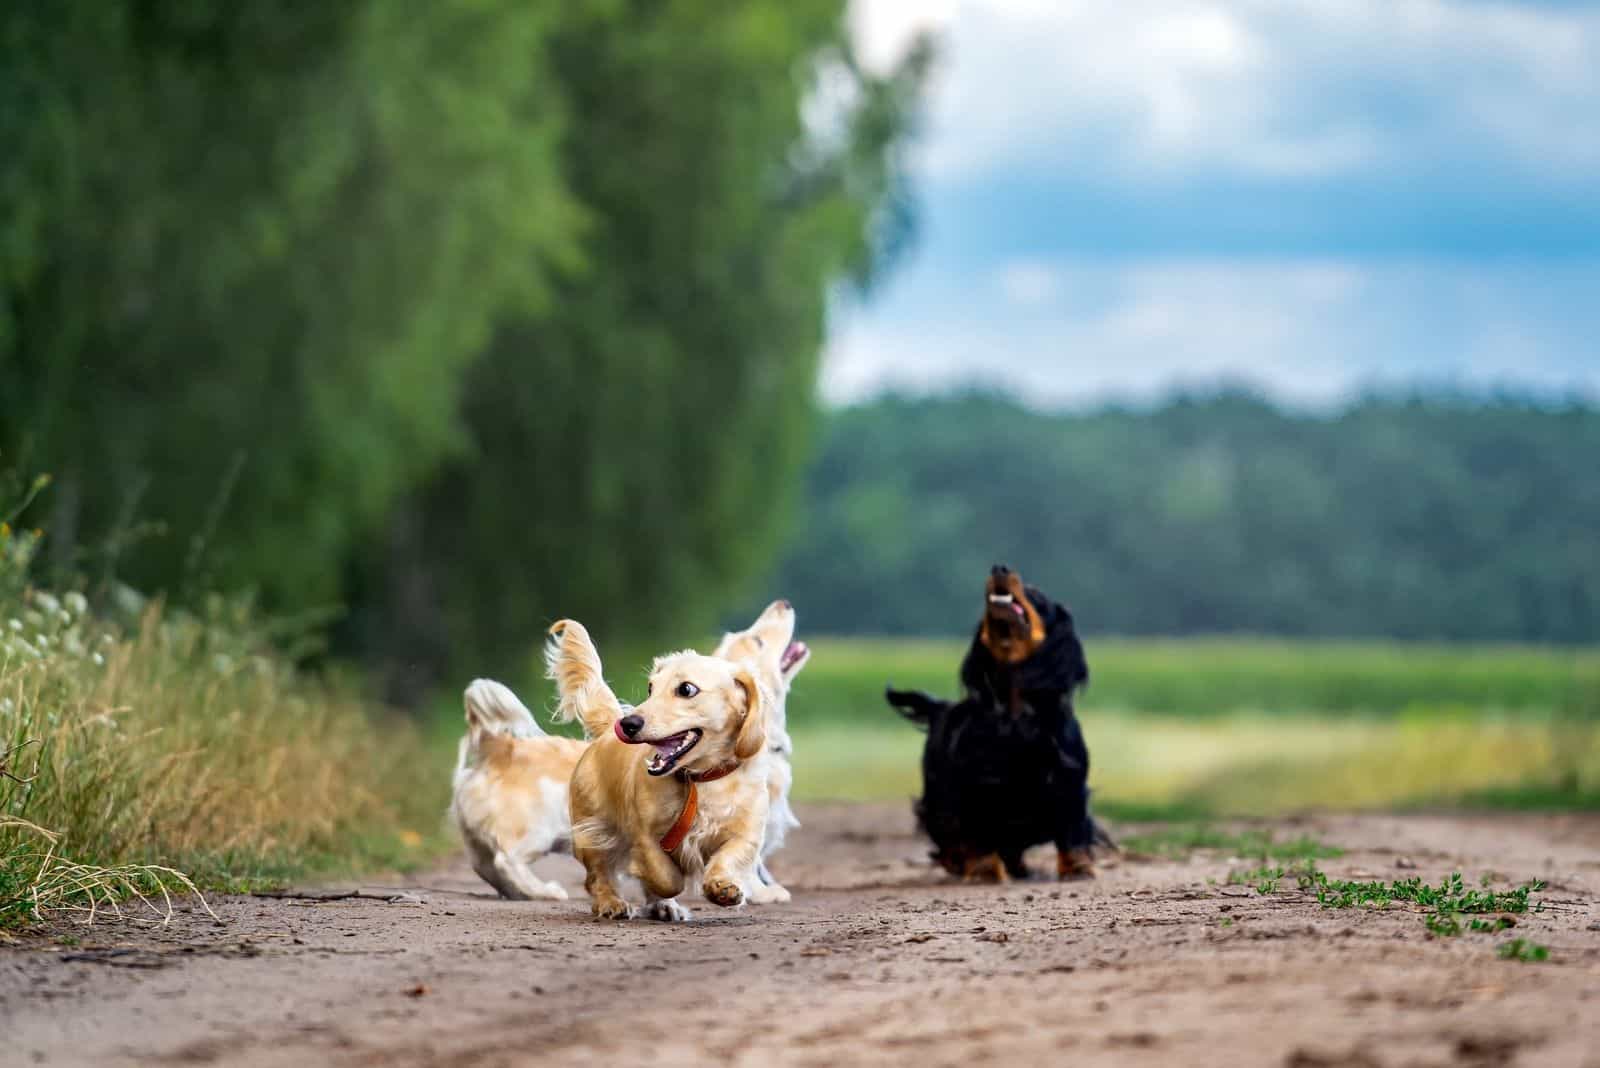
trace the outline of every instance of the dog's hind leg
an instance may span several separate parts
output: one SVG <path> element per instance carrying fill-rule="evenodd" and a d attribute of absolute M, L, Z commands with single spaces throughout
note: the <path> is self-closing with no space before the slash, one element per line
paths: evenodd
<path fill-rule="evenodd" d="M 532 871 L 525 860 L 499 850 L 494 856 L 492 862 L 493 871 L 498 878 L 489 880 L 506 897 L 516 899 L 568 900 L 569 894 L 559 883 L 539 879 Z"/>
<path fill-rule="evenodd" d="M 1095 878 L 1096 872 L 1093 860 L 1094 824 L 1087 811 L 1088 789 L 1080 784 L 1076 789 L 1068 788 L 1060 801 L 1061 811 L 1055 841 L 1058 853 L 1057 862 L 1058 878 L 1065 879 Z"/>
<path fill-rule="evenodd" d="M 999 854 L 1001 860 L 1008 875 L 1015 879 L 1029 879 L 1030 873 L 1023 859 L 1023 850 L 1006 850 Z"/>
<path fill-rule="evenodd" d="M 1096 874 L 1092 848 L 1095 842 L 1096 828 L 1088 810 L 1089 791 L 1087 783 L 1090 765 L 1089 755 L 1080 726 L 1075 717 L 1068 717 L 1060 743 L 1061 773 L 1055 780 L 1056 829 L 1054 839 L 1058 852 L 1057 869 L 1060 879 L 1094 878 Z"/>
<path fill-rule="evenodd" d="M 779 883 L 767 867 L 764 861 L 758 861 L 755 869 L 756 883 L 751 889 L 747 899 L 753 904 L 788 903 L 792 898 L 790 892 Z"/>
<path fill-rule="evenodd" d="M 644 914 L 648 918 L 665 922 L 687 922 L 693 917 L 691 911 L 675 899 L 669 898 L 657 898 L 647 893 L 647 897 Z"/>
<path fill-rule="evenodd" d="M 614 881 L 613 866 L 615 862 L 614 850 L 603 846 L 586 845 L 575 837 L 573 854 L 586 869 L 585 888 L 591 898 L 592 913 L 596 919 L 629 919 L 636 913 L 618 893 Z"/>

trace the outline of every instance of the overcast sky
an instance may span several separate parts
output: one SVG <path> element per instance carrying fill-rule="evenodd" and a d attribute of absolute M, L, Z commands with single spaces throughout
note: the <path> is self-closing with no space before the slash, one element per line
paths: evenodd
<path fill-rule="evenodd" d="M 850 401 L 893 387 L 928 391 L 972 383 L 1007 387 L 1044 406 L 1159 397 L 1176 386 L 1243 380 L 1296 404 L 1327 405 L 1368 384 L 1424 382 L 1600 392 L 1600 3 L 1463 0 L 855 0 L 856 37 L 869 62 L 890 63 L 918 28 L 936 30 L 943 48 L 925 128 L 914 154 L 922 222 L 915 248 L 867 306 L 840 309 L 823 371 L 824 396 Z"/>

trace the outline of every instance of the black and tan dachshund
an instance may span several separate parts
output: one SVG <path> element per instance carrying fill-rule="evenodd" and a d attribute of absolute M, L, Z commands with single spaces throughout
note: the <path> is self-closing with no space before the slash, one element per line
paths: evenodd
<path fill-rule="evenodd" d="M 996 565 L 986 583 L 984 613 L 959 673 L 965 696 L 957 702 L 942 701 L 920 692 L 886 690 L 887 702 L 928 732 L 923 757 L 924 795 L 914 806 L 919 824 L 935 844 L 933 858 L 951 873 L 968 878 L 1026 877 L 1023 853 L 1031 846 L 1052 841 L 1058 849 L 1058 874 L 1063 878 L 1093 876 L 1093 845 L 1111 843 L 1088 813 L 1089 754 L 1073 707 L 1073 693 L 1088 681 L 1088 667 L 1070 612 L 1002 565 Z"/>

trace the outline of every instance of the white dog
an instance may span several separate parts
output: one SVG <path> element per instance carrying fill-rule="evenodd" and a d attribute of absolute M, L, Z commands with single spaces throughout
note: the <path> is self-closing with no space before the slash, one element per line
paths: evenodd
<path fill-rule="evenodd" d="M 789 795 L 792 784 L 792 744 L 786 729 L 786 699 L 793 681 L 809 660 L 810 652 L 805 643 L 793 640 L 797 615 L 788 600 L 778 600 L 769 605 L 747 630 L 725 634 L 712 655 L 749 666 L 771 697 L 766 723 L 767 743 L 772 755 L 768 776 L 769 806 L 765 837 L 757 872 L 760 885 L 752 890 L 749 900 L 757 904 L 790 901 L 791 894 L 774 877 L 764 861 L 782 847 L 788 831 L 800 826 L 790 806 Z"/>

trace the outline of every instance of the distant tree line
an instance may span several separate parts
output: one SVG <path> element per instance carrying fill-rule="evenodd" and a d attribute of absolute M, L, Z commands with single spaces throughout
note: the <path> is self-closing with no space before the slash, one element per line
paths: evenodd
<path fill-rule="evenodd" d="M 275 610 L 345 604 L 344 648 L 397 665 L 475 664 L 479 671 L 527 651 L 554 614 L 582 615 L 603 635 L 702 626 L 771 558 L 815 418 L 811 396 L 828 295 L 840 282 L 869 283 L 902 239 L 908 218 L 899 161 L 929 53 L 918 46 L 895 71 L 876 75 L 858 65 L 845 31 L 845 0 L 627 0 L 566 4 L 503 0 L 292 2 L 277 0 L 66 0 L 0 6 L 0 464 L 53 473 L 56 483 L 24 519 L 46 526 L 55 564 L 81 573 L 112 572 L 146 588 L 255 587 Z"/>
<path fill-rule="evenodd" d="M 973 625 L 987 566 L 1004 561 L 1071 607 L 1089 633 L 1156 634 L 1251 632 L 1288 635 L 1587 642 L 1600 641 L 1600 409 L 1578 402 L 1551 405 L 1445 394 L 1363 398 L 1330 415 L 1291 413 L 1244 393 L 1178 399 L 1151 410 L 1111 407 L 1085 414 L 1047 414 L 986 394 L 919 400 L 891 397 L 830 415 L 824 445 L 810 472 L 802 518 L 771 587 L 793 592 L 808 630 L 839 633 L 956 634 Z"/>

